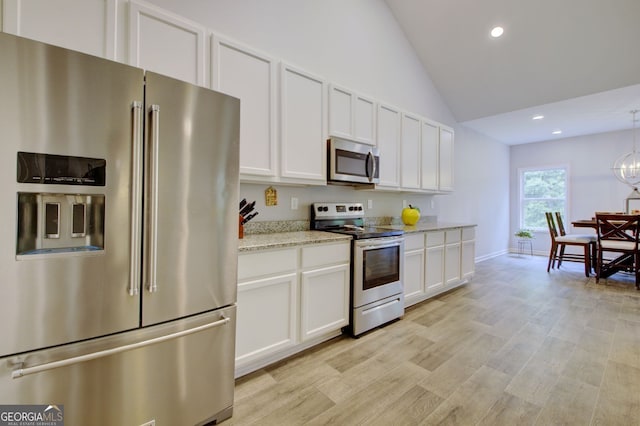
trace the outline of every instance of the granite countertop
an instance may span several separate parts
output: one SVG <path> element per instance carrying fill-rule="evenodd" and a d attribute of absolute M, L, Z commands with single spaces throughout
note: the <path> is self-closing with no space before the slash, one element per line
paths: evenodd
<path fill-rule="evenodd" d="M 267 232 L 257 233 L 245 233 L 244 238 L 238 241 L 238 252 L 246 252 L 314 244 L 347 241 L 351 240 L 351 236 L 335 233 L 311 230 L 300 230 L 300 226 L 304 225 L 296 222 L 292 224 L 283 222 L 274 227 L 272 223 L 267 223 L 268 227 L 262 226 L 255 228 Z M 476 226 L 476 224 L 430 221 L 421 221 L 414 226 L 409 226 L 401 224 L 375 224 L 375 226 L 388 229 L 401 230 L 408 234 L 412 233 L 450 229 L 463 227 Z M 289 231 L 280 232 L 281 229 Z"/>
<path fill-rule="evenodd" d="M 293 232 L 282 232 L 259 234 L 245 234 L 243 239 L 239 239 L 238 252 L 245 252 L 286 247 L 321 243 L 345 241 L 350 241 L 352 236 L 334 233 L 318 231 L 297 231 Z"/>
<path fill-rule="evenodd" d="M 406 233 L 412 233 L 430 231 L 443 230 L 463 227 L 478 226 L 475 224 L 465 223 L 443 222 L 418 222 L 417 224 L 412 226 L 400 224 L 396 225 L 385 225 L 380 227 L 389 229 L 400 230 L 404 231 Z"/>

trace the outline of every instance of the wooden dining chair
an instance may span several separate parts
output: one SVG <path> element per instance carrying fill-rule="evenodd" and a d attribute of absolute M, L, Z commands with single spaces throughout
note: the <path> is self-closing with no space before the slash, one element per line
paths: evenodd
<path fill-rule="evenodd" d="M 636 288 L 640 290 L 640 215 L 612 214 L 597 214 L 596 215 L 598 245 L 596 271 L 596 283 L 601 278 L 606 278 L 618 271 L 625 271 L 633 273 L 635 277 Z M 604 257 L 604 252 L 618 255 L 611 260 Z"/>
<path fill-rule="evenodd" d="M 558 228 L 558 232 L 561 237 L 565 237 L 567 236 L 576 239 L 587 239 L 591 241 L 593 245 L 591 246 L 590 253 L 591 257 L 590 260 L 592 268 L 594 269 L 597 261 L 597 251 L 596 247 L 597 239 L 597 234 L 575 234 L 573 233 L 567 234 L 564 225 L 562 217 L 561 212 L 556 211 L 555 214 L 556 223 Z M 560 267 L 565 248 L 564 245 L 559 247 L 560 252 L 558 262 L 558 267 Z"/>
<path fill-rule="evenodd" d="M 595 239 L 580 235 L 574 236 L 567 234 L 563 236 L 559 235 L 552 212 L 546 212 L 545 214 L 551 238 L 551 245 L 548 263 L 547 272 L 550 272 L 550 269 L 555 269 L 556 261 L 558 262 L 558 269 L 563 261 L 583 262 L 585 266 L 585 275 L 589 278 L 591 270 L 591 260 L 593 252 L 595 248 Z M 569 253 L 565 253 L 566 246 L 576 246 L 582 248 L 584 254 Z"/>

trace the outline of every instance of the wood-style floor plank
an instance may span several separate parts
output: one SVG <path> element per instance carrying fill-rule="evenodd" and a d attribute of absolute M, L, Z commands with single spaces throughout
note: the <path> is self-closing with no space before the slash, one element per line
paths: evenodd
<path fill-rule="evenodd" d="M 409 308 L 402 319 L 357 338 L 341 336 L 236 380 L 234 415 L 224 425 L 423 425 L 439 424 L 466 425 L 546 425 L 550 424 L 619 425 L 639 424 L 640 414 L 640 293 L 628 277 L 619 273 L 596 285 L 593 277 L 585 278 L 581 264 L 563 264 L 561 268 L 546 272 L 546 257 L 505 255 L 476 264 L 476 275 L 470 284 Z"/>

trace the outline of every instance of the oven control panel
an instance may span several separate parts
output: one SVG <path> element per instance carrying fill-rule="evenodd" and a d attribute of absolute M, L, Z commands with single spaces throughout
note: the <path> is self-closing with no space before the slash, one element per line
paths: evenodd
<path fill-rule="evenodd" d="M 314 203 L 312 206 L 312 219 L 325 219 L 348 218 L 360 218 L 364 217 L 364 208 L 362 203 Z"/>

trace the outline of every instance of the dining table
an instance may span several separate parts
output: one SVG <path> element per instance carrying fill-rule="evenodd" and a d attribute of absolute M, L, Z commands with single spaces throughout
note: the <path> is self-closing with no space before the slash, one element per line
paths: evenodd
<path fill-rule="evenodd" d="M 572 226 L 576 228 L 591 228 L 595 230 L 597 230 L 597 222 L 595 218 L 591 218 L 593 219 L 582 219 L 576 220 L 571 222 Z"/>

